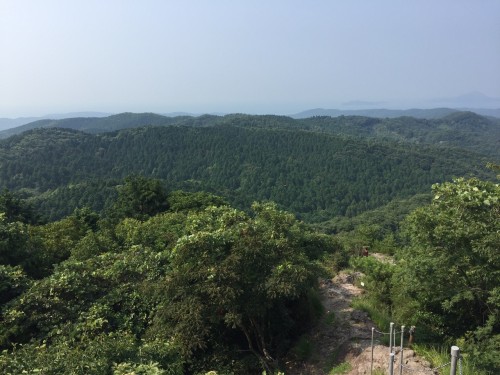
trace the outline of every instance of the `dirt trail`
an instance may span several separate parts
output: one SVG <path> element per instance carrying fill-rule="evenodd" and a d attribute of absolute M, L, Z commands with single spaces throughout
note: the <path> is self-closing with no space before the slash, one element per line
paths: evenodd
<path fill-rule="evenodd" d="M 328 375 L 331 369 L 340 363 L 347 362 L 351 363 L 351 370 L 344 374 L 351 375 L 370 374 L 371 366 L 371 327 L 377 328 L 365 312 L 353 309 L 350 305 L 353 298 L 362 294 L 363 290 L 355 285 L 355 279 L 359 278 L 362 274 L 349 274 L 341 272 L 333 280 L 321 280 L 320 288 L 326 313 L 324 318 L 307 336 L 313 350 L 311 357 L 307 362 L 300 362 L 288 361 L 286 375 Z M 404 374 L 421 375 L 430 375 L 434 374 L 428 362 L 416 356 L 412 350 L 404 348 L 403 354 Z M 389 346 L 375 345 L 374 350 L 373 370 L 380 369 L 384 374 L 388 374 L 389 358 Z M 399 348 L 397 348 L 394 369 L 394 374 L 399 374 Z"/>

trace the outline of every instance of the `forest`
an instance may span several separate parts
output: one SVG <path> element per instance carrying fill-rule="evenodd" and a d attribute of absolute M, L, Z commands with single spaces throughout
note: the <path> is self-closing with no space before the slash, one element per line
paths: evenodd
<path fill-rule="evenodd" d="M 307 119 L 308 128 L 287 117 L 235 115 L 174 119 L 191 125 L 130 127 L 134 120 L 160 122 L 162 116 L 124 114 L 97 120 L 102 124 L 107 119 L 109 128 L 126 128 L 97 134 L 65 128 L 36 128 L 0 141 L 0 187 L 19 192 L 26 198 L 49 220 L 57 220 L 71 213 L 75 208 L 87 206 L 99 212 L 107 208 L 116 196 L 116 186 L 130 173 L 161 179 L 169 190 L 206 191 L 226 197 L 233 206 L 242 209 L 249 207 L 253 201 L 270 200 L 308 222 L 324 222 L 336 217 L 352 217 L 387 204 L 395 199 L 408 199 L 417 193 L 426 193 L 432 184 L 465 175 L 491 179 L 493 175 L 484 168 L 485 162 L 498 160 L 498 149 L 488 145 L 496 145 L 500 136 L 500 124 L 468 112 L 445 120 L 435 120 L 432 132 L 427 120 L 390 119 L 393 128 L 379 127 L 381 120 L 355 117 L 335 119 L 317 118 Z M 58 121 L 79 125 L 81 119 Z M 402 134 L 397 141 L 386 135 L 395 133 Z"/>
<path fill-rule="evenodd" d="M 367 290 L 366 302 L 392 319 L 418 326 L 421 337 L 430 344 L 459 344 L 478 375 L 495 374 L 500 368 L 500 213 L 500 187 L 498 179 L 499 122 L 469 113 L 456 113 L 440 119 L 374 119 L 358 117 L 291 119 L 285 117 L 236 115 L 171 118 L 150 115 L 146 124 L 142 115 L 124 114 L 99 127 L 90 120 L 60 120 L 81 128 L 59 127 L 57 121 L 0 140 L 0 263 L 0 372 L 7 374 L 207 374 L 279 373 L 301 335 L 324 315 L 318 290 L 318 278 L 329 278 L 341 269 L 362 270 Z M 394 265 L 357 256 L 362 245 L 394 257 Z"/>

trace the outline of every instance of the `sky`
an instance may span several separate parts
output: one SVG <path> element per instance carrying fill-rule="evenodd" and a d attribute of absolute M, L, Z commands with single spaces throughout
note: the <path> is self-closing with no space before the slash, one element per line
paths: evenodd
<path fill-rule="evenodd" d="M 290 114 L 313 108 L 381 107 L 388 108 L 423 106 L 435 99 L 478 93 L 500 99 L 500 1 L 496 0 L 127 0 L 0 0 L 0 117 L 18 117 L 82 111 L 119 112 L 156 112 Z"/>

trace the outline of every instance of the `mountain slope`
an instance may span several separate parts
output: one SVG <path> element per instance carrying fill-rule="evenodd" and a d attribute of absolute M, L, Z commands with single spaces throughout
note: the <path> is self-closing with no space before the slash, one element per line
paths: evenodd
<path fill-rule="evenodd" d="M 500 158 L 500 120 L 490 119 L 471 112 L 457 112 L 436 120 L 417 119 L 412 117 L 402 117 L 391 119 L 380 119 L 365 117 L 318 117 L 300 120 L 312 130 L 359 137 L 380 139 L 405 143 L 461 148 L 487 155 L 495 160 Z"/>
<path fill-rule="evenodd" d="M 124 113 L 103 118 L 79 118 L 56 120 L 42 120 L 0 133 L 0 138 L 18 134 L 24 131 L 37 128 L 59 127 L 80 130 L 89 133 L 101 133 L 143 126 L 172 126 L 209 127 L 231 125 L 247 127 L 291 129 L 297 129 L 355 137 L 371 138 L 416 144 L 428 144 L 436 146 L 455 147 L 463 148 L 487 155 L 492 159 L 500 159 L 500 120 L 483 117 L 471 112 L 454 112 L 442 118 L 430 120 L 411 117 L 385 118 L 386 119 L 358 116 L 348 116 L 332 117 L 326 116 L 303 119 L 294 119 L 284 116 L 266 115 L 262 116 L 235 114 L 222 116 L 206 115 L 195 117 L 186 116 L 168 117 L 150 113 L 137 114 L 131 113 Z"/>
<path fill-rule="evenodd" d="M 44 119 L 36 121 L 14 128 L 5 130 L 0 132 L 0 138 L 5 138 L 26 131 L 38 128 L 42 128 L 59 127 L 84 131 L 92 133 L 112 131 L 116 130 L 149 125 L 167 125 L 175 121 L 174 118 L 167 117 L 151 113 L 123 113 L 104 117 L 81 117 L 58 119 Z"/>
<path fill-rule="evenodd" d="M 396 197 L 403 198 L 428 190 L 431 184 L 469 173 L 481 173 L 486 159 L 466 151 L 347 138 L 310 131 L 260 128 L 221 125 L 214 127 L 146 127 L 93 135 L 73 130 L 54 128 L 32 130 L 0 142 L 0 186 L 29 192 L 35 200 L 42 194 L 44 205 L 61 208 L 65 213 L 80 205 L 83 195 L 88 197 L 86 203 L 96 208 L 102 208 L 107 198 L 96 193 L 104 181 L 121 179 L 132 173 L 163 179 L 169 188 L 211 191 L 227 197 L 233 205 L 248 206 L 253 200 L 271 200 L 309 220 L 324 220 L 337 215 L 352 216 L 387 203 Z M 101 181 L 101 185 L 92 185 L 91 181 Z M 54 218 L 61 216 L 62 212 L 54 213 Z"/>
<path fill-rule="evenodd" d="M 13 128 L 18 127 L 41 120 L 45 120 L 50 119 L 54 120 L 70 118 L 91 117 L 106 117 L 111 115 L 109 113 L 95 112 L 74 112 L 70 113 L 58 114 L 53 114 L 47 115 L 40 117 L 31 117 L 9 118 L 0 118 L 0 130 L 5 130 Z"/>

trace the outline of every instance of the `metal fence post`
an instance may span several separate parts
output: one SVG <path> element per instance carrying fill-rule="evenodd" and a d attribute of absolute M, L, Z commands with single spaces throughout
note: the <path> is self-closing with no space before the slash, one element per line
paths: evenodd
<path fill-rule="evenodd" d="M 393 330 L 394 324 L 392 321 L 390 324 L 389 336 L 390 334 L 390 353 L 394 352 L 393 351 Z"/>
<path fill-rule="evenodd" d="M 450 375 L 456 375 L 457 363 L 460 355 L 460 351 L 459 347 L 455 346 L 452 346 L 451 349 L 451 362 Z"/>
<path fill-rule="evenodd" d="M 371 335 L 371 366 L 370 375 L 374 374 L 373 373 L 373 368 L 374 350 L 374 332 L 375 328 L 373 327 L 372 326 Z"/>
<path fill-rule="evenodd" d="M 389 356 L 389 375 L 394 375 L 394 353 L 390 353 Z"/>
<path fill-rule="evenodd" d="M 404 331 L 405 327 L 403 324 L 401 327 L 401 332 L 400 349 L 400 368 L 399 375 L 402 375 L 403 371 L 403 349 L 404 335 Z"/>

